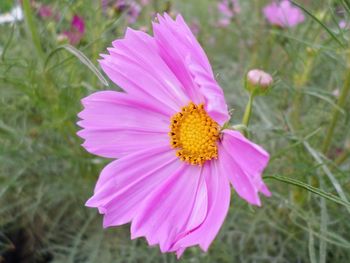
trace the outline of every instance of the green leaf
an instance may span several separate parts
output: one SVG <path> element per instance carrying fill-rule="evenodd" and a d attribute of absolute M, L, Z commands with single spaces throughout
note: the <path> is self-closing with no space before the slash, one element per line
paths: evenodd
<path fill-rule="evenodd" d="M 301 181 L 291 178 L 282 176 L 268 175 L 270 176 L 265 176 L 262 178 L 267 179 L 271 179 L 275 180 L 289 184 L 296 186 L 297 186 L 326 199 L 328 200 L 344 206 L 348 208 L 350 208 L 350 203 L 341 199 L 334 195 L 330 193 L 328 193 L 318 188 L 316 188 Z"/>
<path fill-rule="evenodd" d="M 294 1 L 291 1 L 292 3 L 301 9 L 307 14 L 314 20 L 324 28 L 328 33 L 341 47 L 345 47 L 345 46 L 337 37 L 324 23 L 315 16 L 312 13 L 302 6 Z"/>

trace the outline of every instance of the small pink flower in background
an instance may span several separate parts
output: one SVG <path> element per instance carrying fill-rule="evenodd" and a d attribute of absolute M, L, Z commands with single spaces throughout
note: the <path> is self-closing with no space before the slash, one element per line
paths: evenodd
<path fill-rule="evenodd" d="M 339 27 L 342 29 L 349 29 L 350 27 L 348 23 L 344 20 L 341 20 L 339 23 Z"/>
<path fill-rule="evenodd" d="M 187 247 L 199 245 L 205 252 L 221 228 L 229 208 L 231 193 L 230 182 L 238 195 L 249 203 L 257 206 L 261 206 L 260 193 L 270 197 L 271 194 L 262 179 L 262 173 L 269 161 L 269 155 L 264 149 L 245 138 L 239 131 L 221 128 L 230 118 L 223 91 L 216 81 L 207 57 L 180 14 L 174 21 L 169 15 L 157 15 L 157 22 L 153 23 L 154 36 L 128 28 L 124 38 L 113 41 L 108 54 L 102 56 L 100 63 L 103 70 L 114 83 L 126 92 L 108 91 L 95 92 L 82 100 L 84 108 L 78 115 L 81 120 L 77 124 L 83 128 L 77 134 L 85 140 L 82 146 L 89 152 L 103 157 L 116 159 L 103 169 L 95 187 L 94 194 L 87 202 L 87 206 L 97 208 L 100 213 L 104 215 L 103 227 L 118 226 L 131 222 L 131 238 L 144 236 L 150 245 L 159 245 L 162 252 L 175 252 L 179 258 Z"/>
<path fill-rule="evenodd" d="M 337 98 L 338 98 L 340 94 L 340 90 L 337 88 L 332 91 L 332 95 Z"/>
<path fill-rule="evenodd" d="M 235 14 L 241 13 L 240 12 L 240 8 L 238 0 L 220 0 L 220 1 L 217 5 L 218 10 L 220 14 L 220 19 L 219 17 L 218 25 L 222 27 L 227 27 L 231 22 L 231 21 Z"/>
<path fill-rule="evenodd" d="M 146 6 L 146 5 L 150 4 L 151 0 L 140 0 L 140 2 L 142 6 Z"/>
<path fill-rule="evenodd" d="M 139 15 L 140 15 L 141 9 L 140 5 L 139 5 L 135 3 L 134 3 L 132 4 L 131 4 L 127 12 L 128 19 L 128 23 L 131 24 L 135 23 Z"/>
<path fill-rule="evenodd" d="M 49 18 L 51 18 L 53 16 L 53 12 L 51 7 L 48 5 L 41 5 L 39 8 L 38 13 L 40 17 L 44 19 Z"/>
<path fill-rule="evenodd" d="M 135 1 L 117 0 L 115 4 L 115 8 L 116 8 L 118 12 L 126 12 L 126 15 L 128 23 L 131 24 L 135 23 L 137 19 L 140 14 L 141 10 L 141 6 L 137 3 Z"/>
<path fill-rule="evenodd" d="M 53 19 L 57 21 L 60 19 L 60 14 L 53 9 L 52 6 L 43 4 L 39 4 L 35 3 L 34 6 L 35 7 L 36 7 L 38 11 L 37 11 L 40 18 L 45 19 L 43 20 Z"/>
<path fill-rule="evenodd" d="M 75 45 L 79 44 L 79 43 L 83 37 L 85 32 L 85 23 L 83 18 L 75 14 L 71 22 L 71 26 L 69 31 L 66 31 L 62 33 L 69 39 L 70 44 Z"/>
<path fill-rule="evenodd" d="M 196 19 L 195 19 L 191 22 L 190 27 L 191 31 L 195 36 L 199 36 L 198 35 L 200 31 L 200 24 L 198 20 Z"/>
<path fill-rule="evenodd" d="M 122 11 L 126 10 L 128 8 L 129 4 L 127 4 L 131 1 L 123 0 L 116 0 L 114 4 L 117 9 L 117 10 Z"/>
<path fill-rule="evenodd" d="M 134 0 L 101 0 L 101 4 L 103 13 L 108 14 L 110 10 L 113 16 L 113 13 L 117 12 L 118 14 L 125 13 L 128 24 L 132 24 L 135 23 L 141 11 L 141 7 L 139 3 Z M 149 1 L 141 1 L 141 6 L 147 5 Z"/>
<path fill-rule="evenodd" d="M 294 27 L 299 24 L 303 22 L 305 18 L 301 10 L 297 7 L 293 6 L 289 0 L 283 0 L 279 2 L 275 2 L 275 1 L 268 5 L 264 7 L 263 11 L 264 15 L 270 24 L 276 26 L 284 28 L 290 27 Z"/>

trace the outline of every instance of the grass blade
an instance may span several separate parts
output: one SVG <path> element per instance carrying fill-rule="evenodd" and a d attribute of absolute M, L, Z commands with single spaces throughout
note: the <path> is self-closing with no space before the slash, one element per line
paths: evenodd
<path fill-rule="evenodd" d="M 327 32 L 340 46 L 344 48 L 345 46 L 337 37 L 326 25 L 315 16 L 309 11 L 301 5 L 295 2 L 296 1 L 291 1 L 292 3 L 301 9 L 314 20 L 324 28 Z"/>
<path fill-rule="evenodd" d="M 68 44 L 67 44 L 62 47 L 65 49 L 69 52 L 75 56 L 85 65 L 95 74 L 104 86 L 108 86 L 108 82 L 96 67 L 81 51 L 72 46 Z"/>
<path fill-rule="evenodd" d="M 267 179 L 271 179 L 275 180 L 289 184 L 302 188 L 321 197 L 333 202 L 344 206 L 348 208 L 350 208 L 350 202 L 344 200 L 330 193 L 328 193 L 320 189 L 307 184 L 298 180 L 291 178 L 282 176 L 270 175 L 269 176 L 265 176 L 262 178 Z"/>
<path fill-rule="evenodd" d="M 90 60 L 90 59 L 85 56 L 85 54 L 76 48 L 68 44 L 59 47 L 52 51 L 48 56 L 45 62 L 44 68 L 46 68 L 51 57 L 58 51 L 63 49 L 67 51 L 79 59 L 81 63 L 82 63 L 90 69 L 97 77 L 100 80 L 101 84 L 108 87 L 109 86 L 108 82 L 97 68 Z"/>

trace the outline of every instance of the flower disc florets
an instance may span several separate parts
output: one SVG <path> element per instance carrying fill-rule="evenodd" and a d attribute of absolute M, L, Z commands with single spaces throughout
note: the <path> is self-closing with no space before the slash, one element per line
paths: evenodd
<path fill-rule="evenodd" d="M 206 112 L 203 104 L 197 105 L 191 102 L 187 106 L 183 107 L 181 111 L 172 116 L 169 135 L 171 139 L 171 148 L 179 148 L 176 153 L 176 154 L 181 160 L 194 165 L 201 165 L 206 161 L 218 157 L 217 141 L 219 138 L 219 125 Z"/>

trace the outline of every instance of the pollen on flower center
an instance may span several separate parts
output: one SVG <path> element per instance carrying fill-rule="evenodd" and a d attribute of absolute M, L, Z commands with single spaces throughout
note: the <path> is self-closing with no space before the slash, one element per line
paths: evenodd
<path fill-rule="evenodd" d="M 202 165 L 205 161 L 217 158 L 218 154 L 217 141 L 219 138 L 219 126 L 206 112 L 203 104 L 197 105 L 191 102 L 187 106 L 183 107 L 181 111 L 172 116 L 169 135 L 171 139 L 171 148 L 178 148 L 176 154 L 181 160 L 194 165 Z"/>

